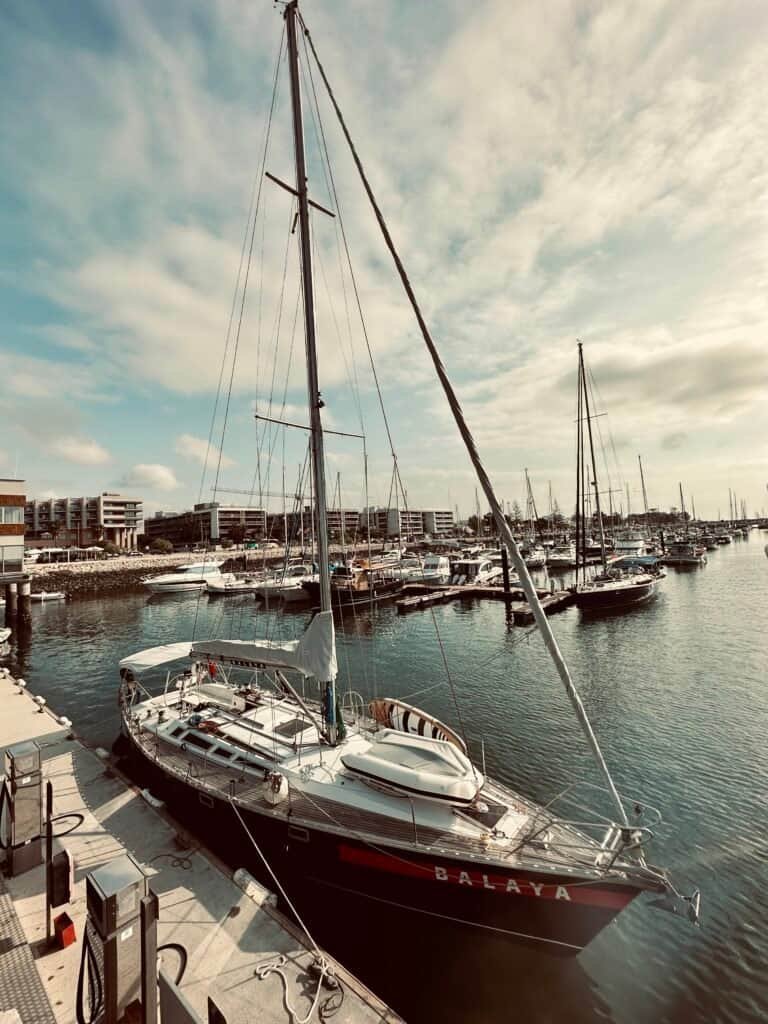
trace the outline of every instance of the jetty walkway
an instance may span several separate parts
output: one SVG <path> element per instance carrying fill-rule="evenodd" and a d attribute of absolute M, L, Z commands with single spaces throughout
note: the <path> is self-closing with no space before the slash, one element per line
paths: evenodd
<path fill-rule="evenodd" d="M 227 1023 L 291 1024 L 286 1000 L 302 1018 L 310 1011 L 318 985 L 311 969 L 315 953 L 295 925 L 276 909 L 270 893 L 249 877 L 244 891 L 220 862 L 188 837 L 165 810 L 151 806 L 138 790 L 116 772 L 105 751 L 91 750 L 78 740 L 68 722 L 34 699 L 24 685 L 0 668 L 0 752 L 17 743 L 35 739 L 41 748 L 44 779 L 53 782 L 54 815 L 81 814 L 83 823 L 63 839 L 54 839 L 54 852 L 66 845 L 74 860 L 74 883 L 71 902 L 65 909 L 74 923 L 77 941 L 66 948 L 50 950 L 46 944 L 45 873 L 41 865 L 0 883 L 0 1019 L 28 1024 L 75 1024 L 77 983 L 86 917 L 85 876 L 127 852 L 140 864 L 159 900 L 158 944 L 179 943 L 187 950 L 188 962 L 179 989 L 201 1020 L 208 1020 L 208 997 L 212 998 Z M 334 990 L 322 988 L 312 1022 L 332 1017 L 336 1024 L 368 1024 L 399 1021 L 398 1017 L 338 963 L 324 953 L 340 986 Z M 161 954 L 164 968 L 173 976 L 178 968 L 178 955 L 169 950 Z M 285 980 L 276 972 L 259 979 L 258 968 L 279 962 Z"/>

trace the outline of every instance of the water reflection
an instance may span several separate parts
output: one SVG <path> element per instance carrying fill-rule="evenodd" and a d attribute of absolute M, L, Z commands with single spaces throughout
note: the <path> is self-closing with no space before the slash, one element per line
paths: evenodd
<path fill-rule="evenodd" d="M 651 857 L 671 870 L 681 887 L 701 885 L 703 927 L 699 930 L 638 900 L 572 964 L 470 937 L 466 941 L 409 917 L 402 927 L 391 909 L 347 906 L 339 893 L 318 921 L 336 952 L 410 1021 L 561 1021 L 614 1020 L 619 1024 L 689 1021 L 759 1022 L 768 1019 L 768 996 L 763 980 L 768 943 L 763 925 L 765 861 L 763 825 L 768 798 L 767 689 L 768 639 L 765 628 L 768 582 L 763 544 L 729 545 L 710 554 L 708 564 L 693 571 L 670 571 L 655 600 L 623 614 L 585 618 L 574 607 L 550 620 L 592 719 L 619 789 L 660 807 L 666 820 L 658 829 Z M 457 602 L 402 616 L 390 605 L 357 612 L 338 622 L 340 683 L 365 694 L 408 698 L 452 723 L 457 717 L 442 650 L 474 751 L 484 743 L 489 773 L 543 802 L 577 779 L 598 780 L 560 683 L 538 635 L 509 626 L 502 602 Z M 301 608 L 281 615 L 246 596 L 213 600 L 193 594 L 155 601 L 140 593 L 33 607 L 31 630 L 15 634 L 0 661 L 18 672 L 90 741 L 109 747 L 117 731 L 116 676 L 118 660 L 138 649 L 195 636 L 296 638 L 312 612 Z"/>

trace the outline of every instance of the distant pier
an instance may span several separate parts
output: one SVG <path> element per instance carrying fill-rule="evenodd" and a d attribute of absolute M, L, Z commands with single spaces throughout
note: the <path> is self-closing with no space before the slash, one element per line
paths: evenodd
<path fill-rule="evenodd" d="M 519 585 L 512 587 L 506 592 L 502 587 L 485 586 L 468 584 L 455 586 L 447 585 L 410 583 L 403 590 L 404 596 L 396 602 L 398 613 L 403 614 L 456 600 L 486 599 L 506 602 L 511 609 L 515 624 L 523 626 L 531 624 L 534 620 L 533 612 L 526 600 L 525 593 Z M 574 594 L 567 590 L 553 591 L 541 589 L 536 591 L 546 615 L 550 615 L 567 608 L 574 603 Z"/>

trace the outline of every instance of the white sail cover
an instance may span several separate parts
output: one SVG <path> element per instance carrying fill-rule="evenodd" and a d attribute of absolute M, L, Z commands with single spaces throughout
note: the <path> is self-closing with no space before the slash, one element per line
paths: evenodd
<path fill-rule="evenodd" d="M 264 640 L 245 641 L 239 640 L 213 640 L 195 642 L 191 646 L 190 656 L 196 659 L 203 658 L 213 661 L 249 667 L 265 666 L 289 669 L 325 682 L 335 679 L 337 672 L 334 623 L 331 610 L 317 613 L 301 640 L 280 643 Z"/>
<path fill-rule="evenodd" d="M 185 641 L 149 648 L 124 658 L 119 663 L 120 669 L 129 669 L 136 674 L 142 673 L 152 668 L 189 656 L 192 645 L 192 641 Z"/>

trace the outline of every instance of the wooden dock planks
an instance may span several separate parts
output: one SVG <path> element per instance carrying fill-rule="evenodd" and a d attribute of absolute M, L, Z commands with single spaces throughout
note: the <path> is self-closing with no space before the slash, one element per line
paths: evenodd
<path fill-rule="evenodd" d="M 512 609 L 515 625 L 528 625 L 534 621 L 533 614 L 525 599 L 525 593 L 517 586 L 506 592 L 500 587 L 466 585 L 458 586 L 446 586 L 422 584 L 409 584 L 405 589 L 405 596 L 396 602 L 398 613 L 402 614 L 459 599 L 487 599 L 504 601 L 509 605 L 519 605 Z M 574 597 L 569 591 L 557 591 L 553 593 L 543 590 L 536 590 L 547 616 L 565 609 L 573 603 Z"/>

